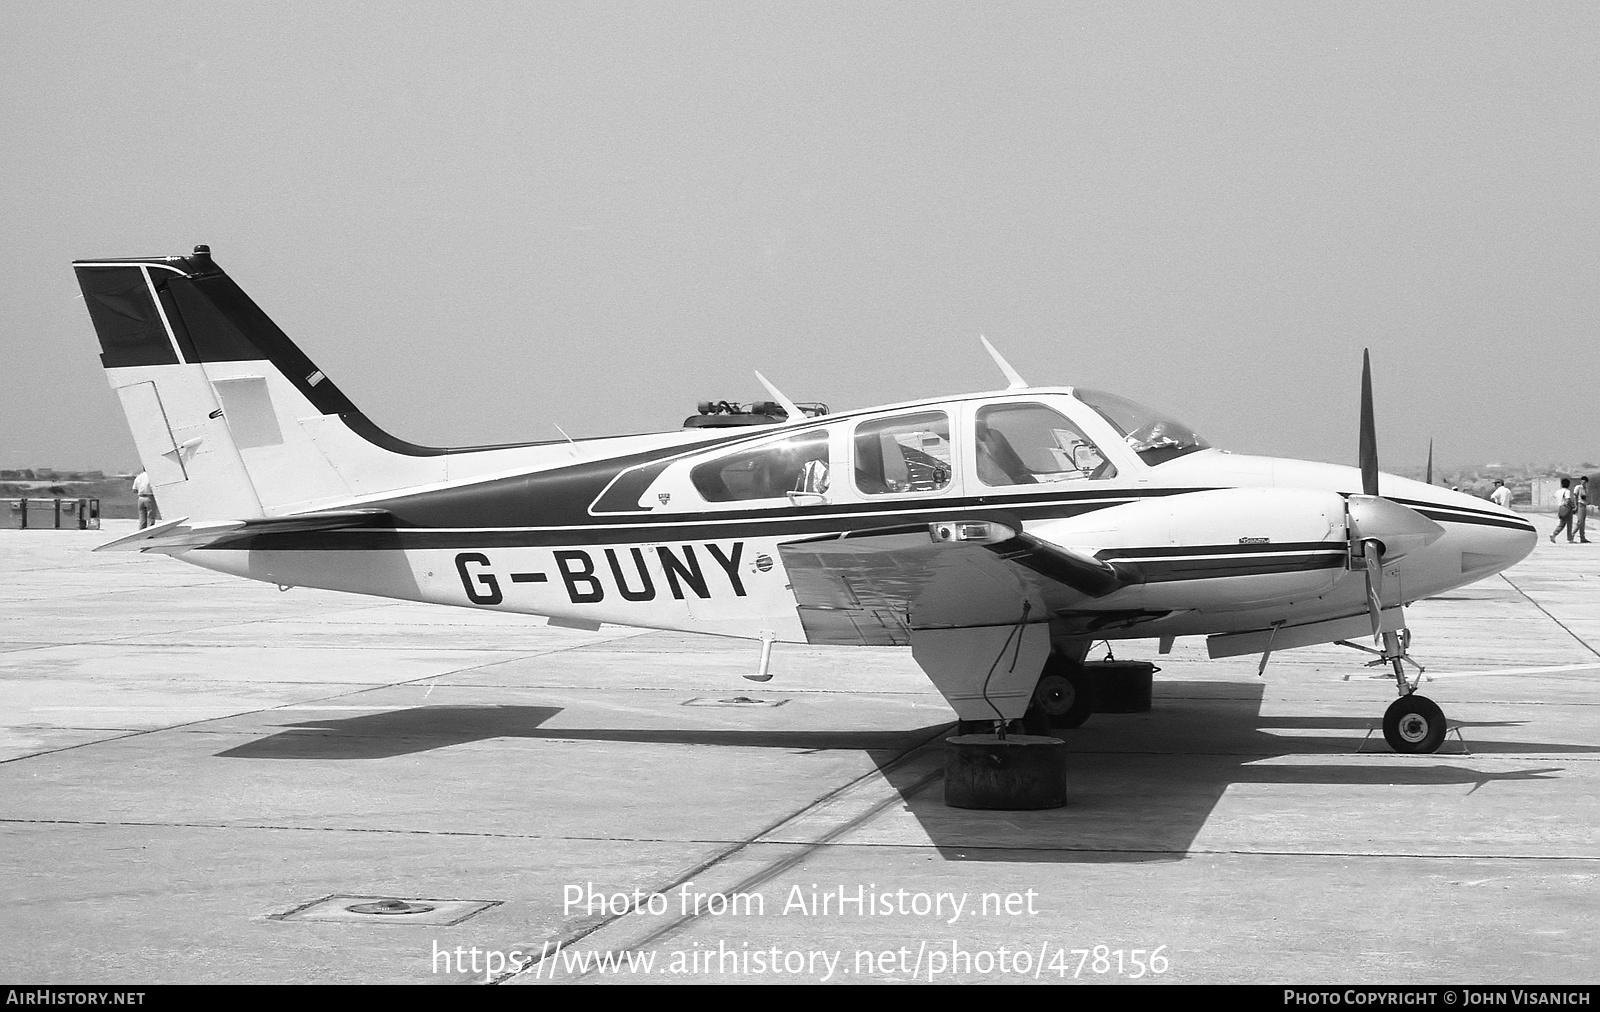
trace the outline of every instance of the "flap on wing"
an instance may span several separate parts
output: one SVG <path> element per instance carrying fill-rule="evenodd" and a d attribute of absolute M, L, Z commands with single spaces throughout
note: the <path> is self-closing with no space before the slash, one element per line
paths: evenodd
<path fill-rule="evenodd" d="M 1023 533 L 1015 519 L 986 516 L 980 519 L 964 517 L 932 524 L 868 531 L 786 544 L 779 548 L 811 642 L 850 643 L 902 642 L 910 628 L 955 628 L 1013 624 L 1022 600 L 1032 600 L 1041 611 L 1069 608 L 1086 600 L 1103 597 L 1141 580 L 1128 570 Z"/>
<path fill-rule="evenodd" d="M 828 645 L 906 646 L 913 643 L 906 612 L 902 610 L 870 608 L 843 608 L 800 606 L 797 610 L 808 643 Z"/>
<path fill-rule="evenodd" d="M 241 521 L 228 521 L 190 524 L 187 517 L 156 525 L 97 547 L 94 551 L 138 551 L 176 553 L 213 546 L 235 538 L 263 533 L 287 533 L 378 526 L 391 518 L 384 510 L 341 510 Z"/>

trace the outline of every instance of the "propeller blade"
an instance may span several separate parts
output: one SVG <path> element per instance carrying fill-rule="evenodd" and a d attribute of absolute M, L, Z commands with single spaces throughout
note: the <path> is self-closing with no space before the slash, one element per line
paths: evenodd
<path fill-rule="evenodd" d="M 1378 543 L 1370 540 L 1363 543 L 1363 550 L 1366 566 L 1366 580 L 1367 600 L 1374 641 L 1379 639 L 1381 630 L 1382 594 L 1383 575 Z"/>
<path fill-rule="evenodd" d="M 1426 470 L 1425 483 L 1431 485 L 1433 484 L 1433 441 L 1431 438 L 1429 442 Z"/>
<path fill-rule="evenodd" d="M 1378 496 L 1378 466 L 1369 353 L 1364 348 L 1363 361 L 1360 418 L 1360 440 L 1359 459 L 1364 495 Z"/>

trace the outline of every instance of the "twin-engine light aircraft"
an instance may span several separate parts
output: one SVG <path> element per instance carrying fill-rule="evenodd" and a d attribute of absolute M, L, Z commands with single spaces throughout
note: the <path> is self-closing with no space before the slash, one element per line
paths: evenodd
<path fill-rule="evenodd" d="M 811 417 L 771 386 L 781 424 L 459 449 L 414 446 L 377 428 L 199 247 L 188 257 L 78 261 L 74 266 L 116 391 L 167 522 L 102 547 L 166 553 L 196 565 L 265 582 L 547 616 L 552 623 L 594 628 L 603 622 L 759 640 L 764 678 L 773 642 L 906 647 L 965 724 L 1071 727 L 1087 715 L 1083 660 L 1093 640 L 1157 639 L 1164 653 L 1178 636 L 1205 636 L 1212 657 L 1252 654 L 1373 636 L 1375 663 L 1392 669 L 1399 697 L 1384 716 L 1384 736 L 1397 752 L 1434 752 L 1447 731 L 1440 707 L 1414 692 L 1403 606 L 1498 573 L 1527 556 L 1537 539 L 1530 523 L 1485 501 L 1377 471 L 1369 369 L 1364 365 L 1359 468 L 1235 454 L 1212 448 L 1181 422 L 1110 393 L 1071 387 L 1031 387 L 990 347 L 1010 385 L 997 391 Z"/>

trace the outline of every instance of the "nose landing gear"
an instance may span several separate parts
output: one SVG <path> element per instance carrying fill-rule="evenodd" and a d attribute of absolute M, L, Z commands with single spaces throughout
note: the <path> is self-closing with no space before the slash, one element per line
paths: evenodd
<path fill-rule="evenodd" d="M 1447 729 L 1447 723 L 1440 707 L 1427 697 L 1408 693 L 1395 700 L 1388 708 L 1383 719 L 1384 738 L 1395 752 L 1409 754 L 1432 754 L 1442 745 Z"/>
<path fill-rule="evenodd" d="M 1403 663 L 1408 660 L 1409 630 L 1403 630 L 1399 633 L 1386 631 L 1382 634 L 1384 650 L 1379 660 L 1392 665 L 1399 698 L 1387 708 L 1383 721 L 1384 738 L 1395 752 L 1405 754 L 1430 754 L 1436 752 L 1443 742 L 1447 731 L 1447 723 L 1441 708 L 1429 698 L 1415 694 L 1416 683 L 1407 678 Z"/>
<path fill-rule="evenodd" d="M 1448 724 L 1440 707 L 1429 698 L 1414 694 L 1423 670 L 1418 664 L 1417 682 L 1408 678 L 1404 669 L 1405 661 L 1415 664 L 1408 653 L 1410 631 L 1403 629 L 1398 632 L 1385 631 L 1381 634 L 1384 649 L 1380 651 L 1347 641 L 1336 641 L 1341 645 L 1379 656 L 1377 660 L 1369 662 L 1368 666 L 1392 666 L 1399 698 L 1388 707 L 1383 719 L 1384 738 L 1395 752 L 1405 754 L 1430 754 L 1436 752 L 1443 742 L 1448 730 Z"/>

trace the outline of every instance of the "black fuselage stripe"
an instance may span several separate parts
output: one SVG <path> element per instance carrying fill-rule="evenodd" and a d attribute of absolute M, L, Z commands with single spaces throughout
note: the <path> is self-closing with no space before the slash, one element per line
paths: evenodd
<path fill-rule="evenodd" d="M 1271 558 L 1204 558 L 1152 561 L 1118 562 L 1119 567 L 1131 569 L 1141 575 L 1147 584 L 1191 580 L 1277 574 L 1341 568 L 1345 566 L 1346 554 L 1341 552 L 1288 555 Z"/>
<path fill-rule="evenodd" d="M 441 528 L 404 526 L 338 531 L 341 550 L 388 550 L 398 548 L 540 547 L 776 538 L 867 536 L 918 529 L 919 525 L 905 522 L 911 510 L 926 516 L 929 523 L 1002 505 L 1021 520 L 1067 518 L 1153 496 L 1175 494 L 1168 490 L 1119 490 L 1112 495 L 1097 493 L 1091 501 L 1082 498 L 1014 501 L 1000 497 L 964 498 L 941 502 L 919 501 L 809 508 L 802 514 L 794 507 L 704 515 L 688 522 L 683 515 L 619 522 L 615 516 L 596 517 L 587 523 L 541 527 L 483 527 Z M 316 550 L 329 548 L 318 539 L 299 538 L 296 533 L 263 531 L 220 541 L 209 547 L 242 550 Z M 877 521 L 879 516 L 898 521 L 891 524 Z"/>
<path fill-rule="evenodd" d="M 217 550 L 304 551 L 457 550 L 485 548 L 524 548 L 767 539 L 785 540 L 869 536 L 916 531 L 922 525 L 904 522 L 908 508 L 927 515 L 929 521 L 1002 505 L 1020 519 L 1064 519 L 1150 497 L 1195 490 L 1120 490 L 1116 499 L 1099 492 L 1093 501 L 1082 498 L 1012 501 L 998 497 L 966 498 L 945 503 L 888 503 L 848 506 L 851 515 L 841 516 L 839 507 L 822 512 L 813 508 L 801 516 L 792 508 L 708 516 L 687 524 L 681 516 L 619 525 L 613 517 L 595 518 L 592 523 L 552 527 L 376 528 L 251 533 L 221 540 L 205 547 Z M 1290 552 L 1344 552 L 1342 541 L 1106 549 L 1099 554 L 1104 560 L 1136 562 L 1145 557 L 1204 554 L 1252 556 Z M 1533 526 L 1517 519 L 1427 511 L 1436 522 L 1534 532 Z M 898 524 L 874 524 L 877 514 L 897 517 Z"/>
<path fill-rule="evenodd" d="M 1536 532 L 1536 528 L 1530 523 L 1514 518 L 1482 514 L 1462 514 L 1424 508 L 1420 508 L 1416 511 L 1435 522 L 1495 527 L 1532 533 Z"/>
<path fill-rule="evenodd" d="M 1171 556 L 1203 555 L 1252 555 L 1331 551 L 1341 554 L 1347 554 L 1346 541 L 1330 541 L 1269 543 L 1263 542 L 1175 547 L 1171 546 L 1107 549 L 1097 553 L 1096 558 L 1111 562 L 1133 561 Z"/>

